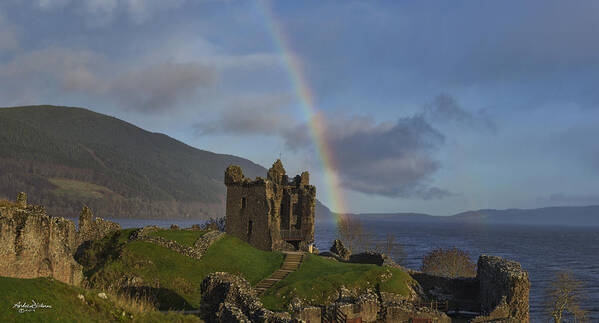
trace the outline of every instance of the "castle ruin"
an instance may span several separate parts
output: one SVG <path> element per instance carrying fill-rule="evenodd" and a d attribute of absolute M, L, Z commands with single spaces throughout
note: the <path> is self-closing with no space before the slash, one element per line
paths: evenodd
<path fill-rule="evenodd" d="M 290 181 L 280 160 L 277 160 L 268 171 L 266 180 L 258 176 L 255 180 L 245 178 L 240 167 L 232 165 L 225 170 L 225 183 L 227 187 L 226 208 L 226 229 L 227 233 L 235 236 L 262 250 L 293 251 L 291 250 L 311 251 L 314 240 L 314 213 L 316 188 L 309 184 L 309 173 L 305 172 L 296 176 Z"/>

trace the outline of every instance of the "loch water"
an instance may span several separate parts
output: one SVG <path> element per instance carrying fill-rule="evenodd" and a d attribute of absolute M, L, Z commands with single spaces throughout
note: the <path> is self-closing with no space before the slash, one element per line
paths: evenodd
<path fill-rule="evenodd" d="M 433 249 L 455 247 L 466 251 L 475 262 L 480 254 L 496 255 L 519 262 L 528 273 L 531 282 L 530 299 L 531 322 L 549 322 L 548 317 L 543 306 L 546 288 L 556 272 L 562 270 L 570 270 L 576 278 L 584 282 L 584 291 L 587 297 L 580 306 L 589 311 L 590 322 L 599 322 L 599 227 L 560 227 L 484 224 L 449 224 L 413 223 L 386 221 L 363 221 L 373 237 L 373 243 L 383 243 L 388 233 L 395 235 L 395 242 L 402 245 L 406 255 L 404 264 L 406 268 L 419 269 L 424 255 Z M 316 243 L 320 250 L 327 249 L 335 238 L 335 227 L 331 225 L 320 225 L 315 228 Z"/>
<path fill-rule="evenodd" d="M 406 254 L 404 266 L 413 269 L 419 269 L 424 255 L 435 248 L 457 247 L 467 252 L 474 261 L 482 254 L 495 255 L 520 262 L 529 275 L 531 281 L 530 304 L 531 322 L 549 322 L 543 306 L 545 296 L 544 291 L 556 272 L 562 270 L 570 270 L 576 278 L 584 282 L 584 291 L 587 296 L 581 306 L 589 312 L 590 322 L 599 322 L 599 227 L 563 227 L 484 224 L 415 223 L 390 221 L 364 221 L 365 226 L 371 234 L 373 244 L 385 242 L 387 234 L 394 234 L 396 244 L 401 244 Z M 175 224 L 187 228 L 199 220 L 111 219 L 125 228 L 155 225 L 166 227 Z M 328 250 L 336 236 L 335 224 L 322 222 L 315 225 L 315 245 L 322 251 Z"/>

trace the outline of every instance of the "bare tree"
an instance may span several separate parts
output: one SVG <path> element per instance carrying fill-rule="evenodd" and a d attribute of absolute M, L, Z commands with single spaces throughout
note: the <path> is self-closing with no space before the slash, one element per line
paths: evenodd
<path fill-rule="evenodd" d="M 451 278 L 460 277 L 476 277 L 476 265 L 465 252 L 455 247 L 446 249 L 441 248 L 433 250 L 424 256 L 421 271 L 428 273 Z"/>
<path fill-rule="evenodd" d="M 587 311 L 580 307 L 580 303 L 586 297 L 583 293 L 583 282 L 577 279 L 568 271 L 561 271 L 556 273 L 554 278 L 546 290 L 546 304 L 549 314 L 553 319 L 555 323 L 561 323 L 565 315 L 570 315 L 574 317 L 575 322 L 585 322 Z"/>
<path fill-rule="evenodd" d="M 383 253 L 391 258 L 394 254 L 396 259 L 393 259 L 399 264 L 403 264 L 405 260 L 406 254 L 403 246 L 399 243 L 395 242 L 395 235 L 388 233 L 384 242 L 380 244 L 376 244 L 374 247 L 374 251 L 381 253 Z"/>
<path fill-rule="evenodd" d="M 337 224 L 337 231 L 338 237 L 344 244 L 347 249 L 351 252 L 353 252 L 353 249 L 360 245 L 364 245 L 365 239 L 367 241 L 366 232 L 362 223 L 360 219 L 353 217 L 349 215 L 340 215 Z"/>

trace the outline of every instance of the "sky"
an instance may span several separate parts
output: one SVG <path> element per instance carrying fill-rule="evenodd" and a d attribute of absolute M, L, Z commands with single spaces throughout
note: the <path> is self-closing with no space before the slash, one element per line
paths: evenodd
<path fill-rule="evenodd" d="M 242 156 L 268 168 L 279 157 L 290 175 L 309 170 L 319 199 L 334 210 L 360 213 L 415 212 L 442 215 L 483 208 L 531 208 L 562 205 L 599 205 L 599 1 L 368 1 L 66 0 L 4 0 L 0 4 L 0 106 L 47 104 L 83 107 L 127 121 L 150 131 L 164 133 L 199 149 Z M 319 142 L 324 142 L 333 163 L 323 163 Z M 316 138 L 310 131 L 316 122 L 321 127 Z M 341 202 L 333 202 L 335 195 L 342 196 Z M 339 181 L 329 181 L 331 172 Z"/>

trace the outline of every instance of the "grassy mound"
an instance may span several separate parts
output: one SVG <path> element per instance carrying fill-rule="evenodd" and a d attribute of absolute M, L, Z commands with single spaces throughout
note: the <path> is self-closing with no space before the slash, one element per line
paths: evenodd
<path fill-rule="evenodd" d="M 277 283 L 262 296 L 263 304 L 269 309 L 279 311 L 286 310 L 289 303 L 295 296 L 315 304 L 329 304 L 336 299 L 338 289 L 342 286 L 352 290 L 364 291 L 368 288 L 404 295 L 408 295 L 409 291 L 408 284 L 412 279 L 408 274 L 398 269 L 367 264 L 353 264 L 339 262 L 314 255 L 307 255 L 298 270 L 289 274 L 286 278 Z"/>
<path fill-rule="evenodd" d="M 23 279 L 0 277 L 0 290 L 2 290 L 2 297 L 0 297 L 0 322 L 113 322 L 117 321 L 124 322 L 202 322 L 198 317 L 173 313 L 163 313 L 156 311 L 141 313 L 131 309 L 131 304 L 124 304 L 121 299 L 110 297 L 106 300 L 97 296 L 98 291 L 84 289 L 68 285 L 61 282 L 45 278 L 29 279 Z M 50 306 L 52 308 L 38 308 L 34 311 L 20 313 L 15 304 L 24 303 L 31 306 L 33 302 Z M 85 300 L 78 299 L 79 294 L 84 295 Z"/>
<path fill-rule="evenodd" d="M 134 278 L 144 287 L 130 292 L 149 294 L 161 310 L 176 309 L 194 310 L 198 308 L 201 296 L 200 287 L 202 280 L 210 273 L 218 271 L 230 272 L 246 278 L 251 284 L 255 284 L 282 266 L 284 258 L 283 253 L 261 251 L 235 237 L 227 236 L 214 243 L 200 261 L 190 258 L 163 247 L 142 241 L 127 241 L 132 230 L 122 230 L 111 236 L 97 241 L 78 258 L 84 266 L 85 273 L 94 288 L 119 288 L 125 278 Z M 173 239 L 181 240 L 186 238 L 187 231 L 172 230 L 169 234 Z"/>
<path fill-rule="evenodd" d="M 196 240 L 200 237 L 204 235 L 207 231 L 198 231 L 176 230 L 160 230 L 149 233 L 149 236 L 155 236 L 162 237 L 166 239 L 175 241 L 185 246 L 193 247 Z"/>

